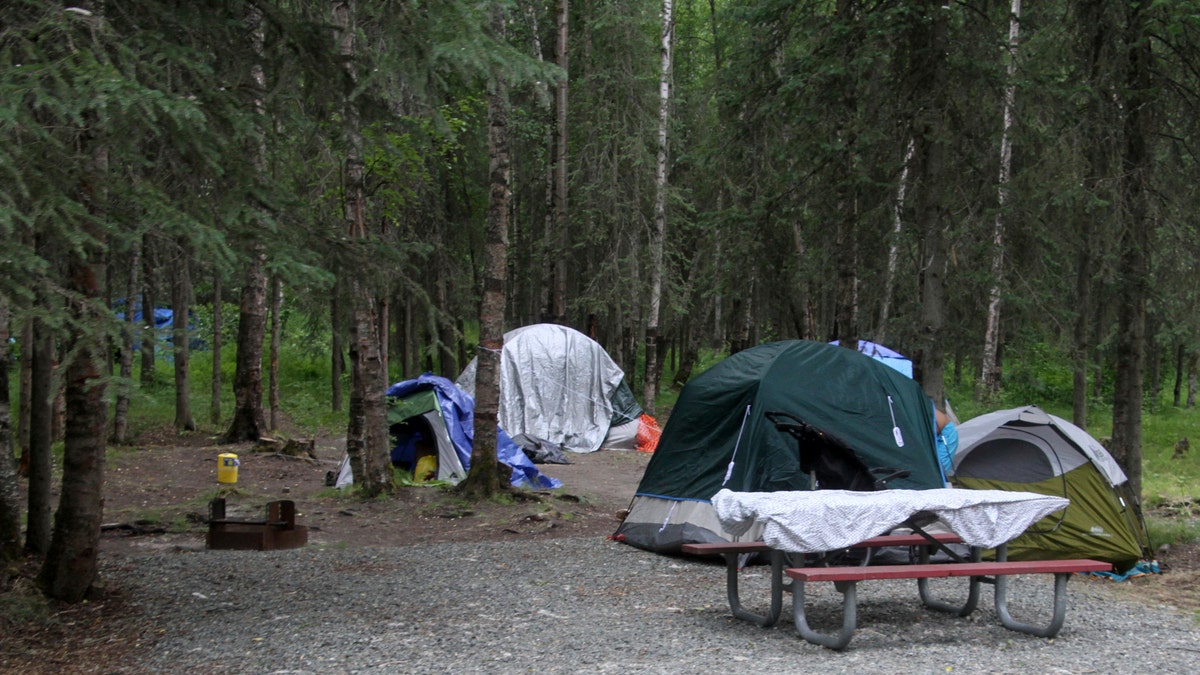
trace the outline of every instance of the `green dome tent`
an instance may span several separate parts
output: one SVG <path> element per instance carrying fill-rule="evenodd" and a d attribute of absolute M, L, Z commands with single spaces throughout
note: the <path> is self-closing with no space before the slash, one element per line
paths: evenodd
<path fill-rule="evenodd" d="M 1134 509 L 1134 496 L 1130 493 L 1127 478 L 1107 450 L 1084 430 L 1066 420 L 1047 413 L 1035 405 L 991 412 L 959 424 L 959 447 L 955 457 L 953 482 L 959 487 L 1033 492 L 1069 498 L 1069 506 L 1042 519 L 1008 545 L 1009 560 L 1032 560 L 1066 558 L 1090 558 L 1113 563 L 1120 570 L 1129 569 L 1141 559 L 1149 559 L 1151 548 L 1145 530 Z"/>
<path fill-rule="evenodd" d="M 914 380 L 859 352 L 823 343 L 796 340 L 765 344 L 741 351 L 689 381 L 681 393 L 636 492 L 629 514 L 616 532 L 617 538 L 640 548 L 664 553 L 677 552 L 682 544 L 727 541 L 733 539 L 719 524 L 709 499 L 722 487 L 737 491 L 768 491 L 808 489 L 810 480 L 801 469 L 796 440 L 775 428 L 764 414 L 781 411 L 840 441 L 868 467 L 906 468 L 910 475 L 888 483 L 891 488 L 923 489 L 944 487 L 945 481 L 936 457 L 932 403 Z"/>

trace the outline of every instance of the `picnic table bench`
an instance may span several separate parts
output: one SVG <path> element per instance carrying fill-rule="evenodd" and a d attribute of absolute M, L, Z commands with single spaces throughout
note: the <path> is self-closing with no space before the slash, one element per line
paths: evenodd
<path fill-rule="evenodd" d="M 785 580 L 786 552 L 772 548 L 762 541 L 695 543 L 682 544 L 682 552 L 695 555 L 721 555 L 725 557 L 727 574 L 727 593 L 731 611 L 735 617 L 765 627 L 773 626 L 781 615 L 783 592 L 791 587 Z M 767 557 L 770 568 L 770 608 L 764 616 L 745 609 L 740 599 L 739 574 L 742 567 L 742 556 L 761 554 Z M 847 548 L 864 549 L 895 547 L 920 547 L 923 560 L 927 560 L 931 550 L 962 542 L 960 537 L 952 533 L 914 533 L 876 536 L 853 544 Z"/>
<path fill-rule="evenodd" d="M 977 607 L 979 583 L 992 583 L 995 587 L 995 608 L 1001 623 L 1007 629 L 1047 638 L 1056 635 L 1064 623 L 1066 607 L 1065 587 L 1072 573 L 1111 571 L 1111 564 L 1089 559 L 1065 559 L 1038 561 L 1006 561 L 1006 544 L 997 549 L 997 560 L 991 563 L 981 561 L 902 565 L 796 568 L 785 569 L 785 573 L 792 581 L 794 623 L 800 635 L 810 642 L 837 650 L 845 648 L 853 637 L 857 621 L 857 581 L 882 579 L 917 579 L 923 604 L 930 608 L 966 616 Z M 1007 605 L 1007 582 L 1010 575 L 1052 573 L 1055 579 L 1053 607 L 1050 622 L 1041 626 L 1014 620 Z M 841 629 L 836 633 L 826 633 L 814 630 L 809 626 L 806 616 L 805 583 L 830 580 L 843 595 L 843 619 Z M 926 585 L 929 578 L 966 577 L 970 579 L 968 598 L 961 606 L 942 602 L 931 596 Z"/>

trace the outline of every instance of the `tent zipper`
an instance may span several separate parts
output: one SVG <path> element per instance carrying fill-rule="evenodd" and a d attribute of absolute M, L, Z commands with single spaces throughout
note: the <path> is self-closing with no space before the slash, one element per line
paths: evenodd
<path fill-rule="evenodd" d="M 897 424 L 894 409 L 894 402 L 892 396 L 888 393 L 887 398 L 893 426 L 892 431 L 897 447 L 903 447 L 905 444 L 901 430 Z"/>
<path fill-rule="evenodd" d="M 736 457 L 744 430 L 751 411 L 751 405 L 747 404 L 737 439 L 735 441 L 735 447 L 729 463 L 722 484 L 723 488 L 730 479 L 735 468 Z"/>

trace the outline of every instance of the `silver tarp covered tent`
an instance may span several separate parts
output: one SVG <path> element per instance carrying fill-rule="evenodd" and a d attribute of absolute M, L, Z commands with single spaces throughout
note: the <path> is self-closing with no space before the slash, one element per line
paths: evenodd
<path fill-rule="evenodd" d="M 598 342 L 571 328 L 553 324 L 535 324 L 510 331 L 504 335 L 500 375 L 499 425 L 512 437 L 522 434 L 546 440 L 574 452 L 591 452 L 604 447 L 634 448 L 634 434 L 609 433 L 630 426 L 635 432 L 641 410 L 624 381 L 624 373 Z M 455 383 L 473 397 L 475 393 L 476 359 L 471 361 Z M 626 439 L 616 444 L 618 436 Z"/>

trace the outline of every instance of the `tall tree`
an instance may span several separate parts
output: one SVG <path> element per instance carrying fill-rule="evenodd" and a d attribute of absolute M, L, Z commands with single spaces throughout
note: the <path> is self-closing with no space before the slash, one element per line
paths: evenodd
<path fill-rule="evenodd" d="M 251 209 L 251 230 L 247 247 L 244 275 L 240 298 L 235 371 L 233 383 L 234 397 L 234 412 L 229 426 L 221 438 L 227 443 L 259 439 L 267 430 L 263 406 L 262 358 L 266 327 L 268 274 L 266 269 L 267 248 L 262 236 L 269 216 L 261 205 Z M 260 185 L 267 182 L 268 161 L 265 138 L 269 124 L 265 107 L 266 77 L 263 63 L 265 42 L 262 10 L 251 3 L 246 9 L 244 20 L 246 37 L 256 61 L 246 69 L 246 88 L 250 97 L 248 104 L 258 122 L 259 132 L 247 150 L 255 173 L 254 180 Z"/>
<path fill-rule="evenodd" d="M 345 349 L 343 345 L 344 325 L 343 313 L 341 309 L 340 294 L 341 283 L 336 281 L 331 293 L 329 310 L 331 331 L 331 409 L 336 412 L 342 410 L 342 380 L 345 369 Z"/>
<path fill-rule="evenodd" d="M 552 318 L 557 323 L 565 324 L 567 320 L 567 263 L 566 253 L 569 243 L 568 183 L 569 133 L 568 121 L 569 85 L 569 0 L 558 0 L 556 54 L 556 61 L 563 74 L 556 84 L 555 108 L 556 114 L 554 201 L 553 216 L 555 241 L 550 246 L 559 253 L 553 259 L 552 302 Z"/>
<path fill-rule="evenodd" d="M 879 343 L 886 343 L 888 324 L 890 318 L 896 277 L 899 261 L 900 237 L 903 230 L 903 217 L 906 201 L 909 177 L 909 166 L 912 160 L 914 145 L 910 138 L 906 145 L 903 162 L 896 184 L 895 202 L 892 211 L 892 231 L 889 243 L 886 269 L 878 323 L 874 339 Z"/>
<path fill-rule="evenodd" d="M 18 423 L 17 444 L 19 457 L 18 468 L 20 475 L 27 476 L 30 458 L 30 435 L 32 410 L 32 387 L 34 331 L 34 321 L 32 315 L 28 315 L 21 321 L 21 335 L 18 343 L 24 346 L 21 350 L 19 362 L 19 381 Z"/>
<path fill-rule="evenodd" d="M 392 488 L 386 413 L 386 365 L 383 354 L 379 303 L 372 289 L 369 277 L 347 263 L 341 273 L 349 291 L 352 309 L 350 354 L 351 382 L 347 436 L 347 450 L 356 482 L 371 496 Z M 365 166 L 359 102 L 356 98 L 359 83 L 356 41 L 356 2 L 352 0 L 334 0 L 331 5 L 337 52 L 343 75 L 341 130 L 345 151 L 343 201 L 343 221 L 354 255 L 363 253 L 367 244 Z M 352 254 L 345 262 L 356 259 Z"/>
<path fill-rule="evenodd" d="M 480 307 L 480 339 L 478 348 L 475 392 L 474 435 L 469 475 L 460 485 L 461 493 L 475 499 L 487 499 L 499 491 L 501 483 L 497 455 L 500 362 L 503 345 L 510 198 L 509 107 L 507 84 L 498 68 L 488 82 L 488 135 L 490 188 L 488 203 L 486 241 L 484 256 L 483 298 Z M 505 40 L 505 15 L 502 7 L 492 9 L 492 31 L 498 41 Z"/>
<path fill-rule="evenodd" d="M 56 379 L 54 369 L 56 354 L 55 337 L 44 319 L 36 319 L 33 325 L 32 340 L 28 462 L 27 516 L 25 548 L 33 553 L 44 554 L 49 548 L 51 539 L 52 493 L 52 429 L 53 403 Z"/>
<path fill-rule="evenodd" d="M 234 400 L 234 411 L 230 424 L 221 439 L 227 443 L 258 439 L 267 431 L 262 402 L 263 394 L 262 367 L 263 345 L 266 327 L 266 248 L 261 243 L 253 245 L 240 296 L 235 370 L 233 382 Z"/>
<path fill-rule="evenodd" d="M 55 516 L 53 536 L 39 575 L 39 583 L 50 597 L 76 603 L 83 599 L 97 577 L 100 531 L 102 519 L 105 457 L 108 423 L 104 379 L 107 361 L 107 336 L 92 328 L 91 332 L 76 333 L 71 342 L 65 376 L 66 422 L 62 475 L 62 492 Z M 74 255 L 70 267 L 70 288 L 78 293 L 80 298 L 73 310 L 80 325 L 93 327 L 104 325 L 106 309 L 101 301 L 105 277 L 101 252 L 105 239 L 102 225 L 97 222 L 87 228 L 93 243 L 81 254 Z M 107 164 L 106 147 L 93 147 L 93 172 L 84 188 L 90 201 L 100 192 Z M 99 205 L 92 205 L 93 215 L 100 220 Z"/>
<path fill-rule="evenodd" d="M 135 299 L 138 287 L 138 273 L 140 266 L 140 242 L 135 238 L 130 244 L 128 253 L 129 259 L 124 297 L 124 305 L 125 321 L 119 349 L 119 383 L 114 410 L 113 421 L 112 442 L 119 445 L 125 444 L 128 440 L 128 415 L 131 402 L 132 388 L 133 354 L 136 334 L 135 311 Z"/>
<path fill-rule="evenodd" d="M 55 515 L 53 536 L 38 576 L 38 583 L 51 598 L 77 603 L 85 597 L 98 575 L 99 545 L 103 508 L 104 473 L 108 432 L 108 408 L 105 403 L 106 379 L 109 364 L 107 327 L 111 313 L 102 299 L 105 287 L 107 232 L 109 228 L 108 186 L 109 152 L 106 122 L 99 109 L 85 108 L 77 134 L 80 158 L 85 164 L 80 177 L 78 203 L 87 210 L 79 224 L 84 239 L 69 252 L 65 287 L 72 297 L 68 312 L 75 327 L 67 343 L 64 384 L 67 411 L 62 466 L 61 494 Z M 75 27 L 75 39 L 99 52 L 108 32 L 102 13 L 84 2 L 85 13 Z M 94 67 L 85 61 L 84 68 Z"/>
<path fill-rule="evenodd" d="M 1122 98 L 1115 101 L 1122 113 L 1124 143 L 1118 179 L 1121 217 L 1120 254 L 1118 262 L 1118 318 L 1111 449 L 1127 473 L 1133 493 L 1140 498 L 1142 485 L 1142 438 L 1141 431 L 1146 333 L 1146 304 L 1150 295 L 1150 234 L 1155 228 L 1155 218 L 1150 206 L 1153 157 L 1151 120 L 1152 116 L 1154 56 L 1150 46 L 1149 17 L 1154 10 L 1143 2 L 1124 5 L 1123 27 L 1119 38 L 1122 54 L 1115 74 L 1122 82 Z"/>
<path fill-rule="evenodd" d="M 912 100 L 912 135 L 915 146 L 913 175 L 916 191 L 913 217 L 922 236 L 921 335 L 920 380 L 927 395 L 939 405 L 944 399 L 944 329 L 947 321 L 946 286 L 949 209 L 946 187 L 949 181 L 949 137 L 947 108 L 948 90 L 947 37 L 949 18 L 941 0 L 928 0 L 912 13 L 907 36 L 911 60 L 908 73 L 908 92 Z"/>
<path fill-rule="evenodd" d="M 1002 288 L 1005 252 L 1004 241 L 1006 210 L 1009 204 L 1009 198 L 1012 157 L 1012 137 L 1015 114 L 1017 52 L 1019 36 L 1021 0 L 1011 0 L 1010 18 L 1007 49 L 1007 80 L 1005 84 L 1000 151 L 1000 165 L 997 192 L 997 209 L 993 227 L 991 260 L 991 276 L 988 297 L 987 321 L 984 336 L 980 383 L 975 396 L 979 401 L 992 400 L 999 391 L 1000 375 L 997 363 L 997 355 L 999 344 Z"/>
<path fill-rule="evenodd" d="M 663 0 L 660 53 L 659 106 L 659 120 L 657 144 L 653 225 L 649 242 L 649 296 L 645 342 L 645 379 L 643 389 L 643 404 L 649 414 L 654 415 L 661 370 L 658 355 L 659 326 L 661 318 L 661 301 L 663 293 L 663 247 L 667 218 L 666 208 L 668 187 L 668 159 L 669 148 L 668 137 L 670 122 L 672 67 L 672 52 L 674 37 L 673 0 Z"/>
<path fill-rule="evenodd" d="M 22 549 L 21 536 L 21 518 L 19 480 L 13 449 L 13 437 L 10 413 L 9 386 L 9 352 L 5 349 L 0 360 L 0 563 L 6 563 L 19 557 Z M 10 309 L 7 298 L 0 294 L 0 344 L 7 345 L 9 341 Z"/>
<path fill-rule="evenodd" d="M 182 431 L 196 431 L 196 424 L 191 410 L 190 395 L 190 339 L 189 322 L 191 311 L 192 284 L 190 268 L 190 251 L 186 242 L 181 242 L 176 252 L 177 259 L 172 268 L 172 312 L 173 322 L 172 329 L 175 396 L 175 429 Z"/>
<path fill-rule="evenodd" d="M 845 121 L 834 124 L 835 136 L 831 141 L 837 149 L 832 162 L 835 199 L 835 216 L 834 262 L 835 268 L 834 335 L 843 347 L 857 351 L 860 332 L 859 319 L 860 221 L 860 192 L 858 175 L 859 131 L 857 127 L 860 83 L 856 81 L 854 62 L 861 57 L 863 34 L 863 19 L 858 15 L 862 10 L 859 0 L 838 0 L 834 29 L 842 36 L 837 47 L 837 57 L 841 62 L 837 73 L 831 76 L 832 104 L 842 112 L 837 116 Z"/>
<path fill-rule="evenodd" d="M 140 334 L 140 382 L 146 388 L 152 387 L 156 381 L 156 352 L 157 346 L 156 303 L 157 295 L 155 285 L 157 278 L 158 252 L 155 240 L 149 232 L 143 238 L 141 262 L 143 267 L 141 278 L 142 282 L 142 291 L 140 297 L 142 324 Z"/>
<path fill-rule="evenodd" d="M 223 389 L 221 363 L 223 340 L 223 286 L 222 275 L 221 271 L 215 271 L 213 277 L 212 324 L 212 330 L 210 338 L 210 351 L 212 362 L 209 420 L 211 424 L 216 425 L 221 422 L 221 394 Z"/>
<path fill-rule="evenodd" d="M 270 344 L 271 348 L 268 397 L 270 414 L 269 421 L 269 429 L 276 432 L 280 429 L 281 420 L 279 371 L 279 352 L 281 345 L 282 327 L 283 289 L 282 283 L 278 275 L 273 275 L 270 284 L 270 313 L 271 317 Z"/>

